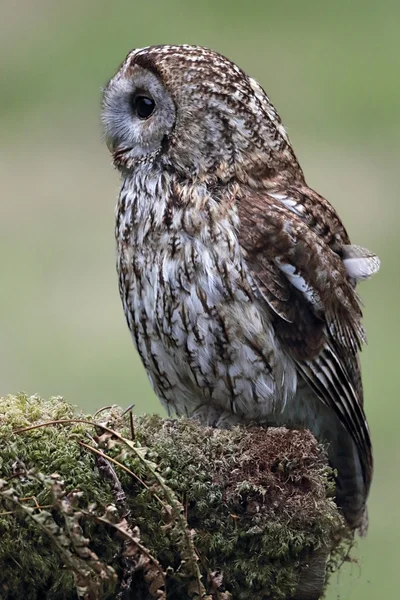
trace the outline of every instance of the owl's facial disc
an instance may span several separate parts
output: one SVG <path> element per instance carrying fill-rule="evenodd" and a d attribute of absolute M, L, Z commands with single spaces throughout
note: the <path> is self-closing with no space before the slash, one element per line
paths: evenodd
<path fill-rule="evenodd" d="M 102 119 L 107 144 L 114 157 L 114 161 L 117 167 L 127 167 L 150 160 L 161 150 L 163 141 L 171 132 L 175 123 L 176 113 L 174 104 L 170 96 L 159 79 L 153 72 L 136 65 L 127 71 L 119 71 L 106 87 L 104 93 Z"/>

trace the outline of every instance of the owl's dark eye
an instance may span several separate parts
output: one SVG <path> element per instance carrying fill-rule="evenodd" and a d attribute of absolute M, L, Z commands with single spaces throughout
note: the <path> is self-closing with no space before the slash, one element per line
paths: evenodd
<path fill-rule="evenodd" d="M 151 97 L 142 95 L 135 95 L 132 100 L 132 107 L 135 114 L 141 119 L 148 119 L 154 111 L 155 107 L 155 101 Z"/>

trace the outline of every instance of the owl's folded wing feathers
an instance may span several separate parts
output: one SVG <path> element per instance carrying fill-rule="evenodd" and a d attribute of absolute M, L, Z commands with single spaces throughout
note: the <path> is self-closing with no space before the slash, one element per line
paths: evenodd
<path fill-rule="evenodd" d="M 362 405 L 362 391 L 358 353 L 365 336 L 361 320 L 362 314 L 355 288 L 354 268 L 351 274 L 347 273 L 343 258 L 364 260 L 364 249 L 352 252 L 348 248 L 357 248 L 345 243 L 341 257 L 327 242 L 329 235 L 320 236 L 303 217 L 276 197 L 251 193 L 242 197 L 238 205 L 240 224 L 238 235 L 246 260 L 259 292 L 269 307 L 276 334 L 285 350 L 294 360 L 302 376 L 314 390 L 318 397 L 335 412 L 358 447 L 366 485 L 368 488 L 372 467 L 372 454 L 368 428 Z M 364 275 L 377 264 L 372 255 L 366 255 L 366 263 L 358 263 L 357 269 L 363 269 Z M 346 233 L 342 240 L 348 242 Z"/>
<path fill-rule="evenodd" d="M 360 246 L 351 244 L 346 230 L 336 212 L 327 200 L 306 186 L 301 184 L 292 189 L 289 185 L 284 192 L 269 192 L 270 199 L 279 200 L 278 204 L 287 208 L 298 217 L 323 241 L 333 250 L 341 256 L 348 277 L 354 284 L 361 280 L 369 278 L 379 270 L 380 266 L 379 258 L 367 249 Z"/>

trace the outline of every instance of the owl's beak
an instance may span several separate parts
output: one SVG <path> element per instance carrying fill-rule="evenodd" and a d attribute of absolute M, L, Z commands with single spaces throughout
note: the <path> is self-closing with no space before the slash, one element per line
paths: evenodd
<path fill-rule="evenodd" d="M 113 162 L 114 166 L 118 169 L 126 169 L 130 167 L 135 162 L 131 154 L 133 148 L 124 146 L 125 147 L 115 147 L 111 144 L 108 146 L 113 158 Z"/>
<path fill-rule="evenodd" d="M 132 151 L 132 148 L 130 147 L 125 147 L 119 148 L 121 147 L 113 148 L 112 146 L 108 148 L 110 149 L 110 150 L 113 155 L 114 159 L 122 158 L 123 156 Z"/>

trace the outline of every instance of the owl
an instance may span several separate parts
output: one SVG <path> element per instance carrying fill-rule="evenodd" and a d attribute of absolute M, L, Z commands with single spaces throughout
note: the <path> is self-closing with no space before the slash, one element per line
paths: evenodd
<path fill-rule="evenodd" d="M 221 427 L 250 423 L 310 429 L 327 447 L 330 462 L 337 473 L 336 500 L 352 530 L 367 531 L 366 504 L 373 468 L 370 434 L 364 412 L 359 353 L 365 336 L 356 284 L 379 270 L 379 259 L 364 248 L 352 244 L 342 222 L 329 202 L 308 186 L 278 114 L 262 87 L 227 58 L 204 47 L 163 45 L 132 50 L 104 89 L 102 117 L 106 142 L 123 180 L 116 210 L 117 267 L 123 310 L 135 345 L 155 391 L 168 413 L 196 418 L 205 424 Z"/>

